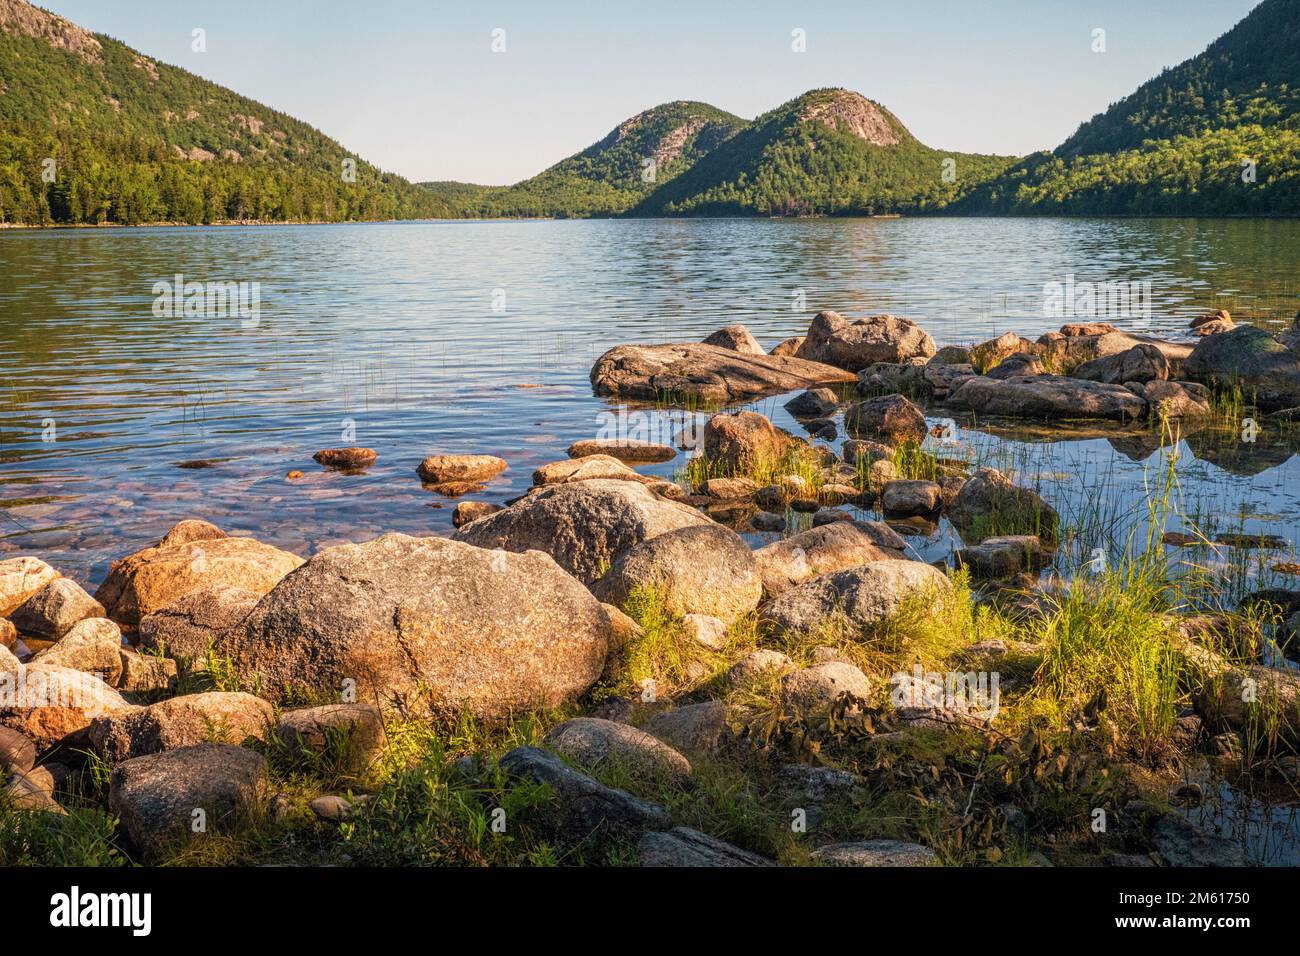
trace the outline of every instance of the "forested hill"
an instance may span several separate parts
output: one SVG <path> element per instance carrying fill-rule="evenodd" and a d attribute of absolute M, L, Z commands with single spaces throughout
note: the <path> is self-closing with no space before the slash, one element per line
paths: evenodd
<path fill-rule="evenodd" d="M 1300 0 L 1264 0 L 1243 20 L 1198 55 L 1162 73 L 1087 122 L 1053 152 L 1033 156 L 981 188 L 956 207 L 957 212 L 1043 214 L 1214 215 L 1300 215 Z"/>
<path fill-rule="evenodd" d="M 425 185 L 439 197 L 458 205 L 464 214 L 473 216 L 560 217 L 608 216 L 625 212 L 660 186 L 688 170 L 748 125 L 744 119 L 701 102 L 677 101 L 651 108 L 619 124 L 597 143 L 528 179 L 509 187 L 476 187 L 460 183 L 430 183 Z"/>
<path fill-rule="evenodd" d="M 1005 170 L 1015 158 L 944 152 L 921 144 L 891 112 L 853 91 L 823 88 L 805 94 L 765 114 L 696 163 L 691 169 L 653 191 L 631 211 L 633 215 L 817 215 L 921 212 L 943 208 L 973 186 Z"/>
<path fill-rule="evenodd" d="M 153 60 L 104 35 L 95 34 L 20 0 L 0 0 L 0 223 L 113 223 L 387 219 L 443 216 L 452 208 L 428 191 L 366 163 L 311 126 L 180 69 Z"/>

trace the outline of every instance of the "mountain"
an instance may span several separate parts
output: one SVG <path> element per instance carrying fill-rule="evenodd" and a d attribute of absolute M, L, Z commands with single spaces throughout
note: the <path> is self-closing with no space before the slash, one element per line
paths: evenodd
<path fill-rule="evenodd" d="M 1087 122 L 1053 152 L 1034 155 L 981 188 L 956 207 L 959 212 L 1263 215 L 1300 214 L 1300 0 L 1266 0 L 1198 56 L 1165 71 Z"/>
<path fill-rule="evenodd" d="M 0 0 L 0 223 L 134 223 L 164 221 L 197 223 L 236 220 L 338 220 L 431 217 L 449 214 L 452 209 L 433 194 L 362 161 L 316 128 L 178 68 L 160 63 L 107 36 L 91 32 L 21 0 Z M 355 177 L 344 162 L 355 163 Z"/>
<path fill-rule="evenodd" d="M 631 210 L 631 215 L 722 215 L 869 214 L 924 211 L 941 208 L 977 184 L 1000 173 L 1014 162 L 1014 158 L 943 152 L 921 144 L 890 111 L 856 93 L 838 88 L 811 91 L 761 116 L 679 176 L 662 185 Z"/>
<path fill-rule="evenodd" d="M 478 187 L 461 183 L 425 183 L 437 197 L 457 204 L 464 214 L 480 216 L 542 216 L 565 217 L 610 216 L 625 212 L 660 186 L 689 169 L 748 125 L 743 119 L 701 102 L 678 101 L 651 108 L 621 123 L 600 141 L 529 179 L 509 187 Z"/>

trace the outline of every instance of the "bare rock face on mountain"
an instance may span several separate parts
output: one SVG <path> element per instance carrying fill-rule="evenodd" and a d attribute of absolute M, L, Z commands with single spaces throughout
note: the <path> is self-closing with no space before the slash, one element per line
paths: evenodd
<path fill-rule="evenodd" d="M 297 556 L 249 538 L 223 537 L 144 549 L 114 564 L 95 595 L 115 621 L 132 626 L 138 624 L 142 616 L 162 608 L 200 585 L 224 585 L 262 594 L 269 592 L 284 576 L 303 563 Z"/>
<path fill-rule="evenodd" d="M 1300 405 L 1300 357 L 1265 331 L 1254 326 L 1242 325 L 1229 331 L 1205 337 L 1198 342 L 1185 364 L 1185 377 L 1213 388 L 1240 387 L 1247 402 L 1256 404 L 1265 411 L 1275 411 Z"/>
<path fill-rule="evenodd" d="M 452 538 L 483 548 L 503 549 L 508 552 L 542 551 L 585 584 L 596 580 L 613 562 L 616 557 L 641 542 L 677 528 L 712 524 L 711 520 L 692 507 L 658 497 L 639 483 L 615 480 L 591 480 L 544 487 L 503 510 L 474 521 L 458 530 Z"/>
<path fill-rule="evenodd" d="M 650 401 L 689 398 L 722 403 L 824 385 L 853 381 L 853 376 L 838 368 L 796 357 L 772 355 L 752 355 L 700 342 L 669 345 L 619 345 L 602 355 L 593 368 L 590 376 L 595 394 Z"/>
<path fill-rule="evenodd" d="M 830 95 L 809 104 L 801 112 L 799 118 L 800 122 L 818 122 L 832 129 L 850 134 L 874 146 L 893 146 L 900 142 L 899 135 L 882 109 L 858 93 L 848 90 L 837 90 Z"/>
<path fill-rule="evenodd" d="M 717 346 L 745 354 L 756 355 L 766 355 L 765 351 L 745 326 L 740 324 L 725 327 L 711 334 L 703 340 L 703 344 Z"/>
<path fill-rule="evenodd" d="M 928 359 L 937 352 L 932 338 L 912 320 L 890 315 L 880 315 L 849 321 L 833 311 L 822 311 L 816 316 L 798 353 L 798 357 L 835 366 L 855 372 L 877 363 L 901 363 L 916 357 Z"/>
<path fill-rule="evenodd" d="M 1001 381 L 984 376 L 971 378 L 954 390 L 947 399 L 947 405 L 985 415 L 1053 420 L 1094 418 L 1122 421 L 1136 420 L 1145 416 L 1148 408 L 1144 399 L 1120 385 L 1110 385 L 1053 375 L 1029 375 L 1009 378 Z"/>
<path fill-rule="evenodd" d="M 227 651 L 242 675 L 259 674 L 264 692 L 273 698 L 294 687 L 340 690 L 354 682 L 358 701 L 454 713 L 462 709 L 482 719 L 500 719 L 515 710 L 556 706 L 581 694 L 595 682 L 604 667 L 610 636 L 609 618 L 590 592 L 543 553 L 492 551 L 458 541 L 387 534 L 369 542 L 325 548 L 274 588 L 226 641 Z"/>
<path fill-rule="evenodd" d="M 635 545 L 617 557 L 609 571 L 591 586 L 593 593 L 605 603 L 621 608 L 637 588 L 653 588 L 671 612 L 678 615 L 709 615 L 729 624 L 757 606 L 762 590 L 752 551 L 738 533 L 715 523 L 672 530 Z"/>
<path fill-rule="evenodd" d="M 797 533 L 756 550 L 754 556 L 765 594 L 774 597 L 816 576 L 877 561 L 903 558 L 906 543 L 899 535 L 883 523 L 845 520 L 822 525 Z"/>

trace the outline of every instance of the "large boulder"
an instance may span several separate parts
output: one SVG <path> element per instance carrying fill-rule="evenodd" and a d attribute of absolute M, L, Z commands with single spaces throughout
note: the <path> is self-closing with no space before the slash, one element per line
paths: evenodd
<path fill-rule="evenodd" d="M 578 717 L 564 722 L 551 729 L 544 738 L 545 745 L 583 767 L 592 770 L 599 770 L 607 764 L 649 782 L 683 785 L 689 781 L 692 771 L 689 761 L 672 747 L 647 733 L 625 723 L 589 717 Z"/>
<path fill-rule="evenodd" d="M 720 413 L 710 417 L 703 431 L 704 454 L 709 460 L 739 471 L 778 461 L 795 447 L 797 440 L 786 432 L 774 426 L 767 417 L 752 411 L 743 411 L 735 413 Z"/>
<path fill-rule="evenodd" d="M 1053 375 L 1028 375 L 999 380 L 984 376 L 972 377 L 953 390 L 946 403 L 950 406 L 984 415 L 1059 420 L 1096 418 L 1124 421 L 1139 419 L 1146 415 L 1147 405 L 1143 399 L 1125 387 Z"/>
<path fill-rule="evenodd" d="M 760 548 L 753 553 L 765 595 L 774 597 L 795 586 L 822 574 L 867 564 L 875 561 L 902 559 L 906 545 L 905 541 L 885 524 L 875 522 L 840 521 L 814 527 Z"/>
<path fill-rule="evenodd" d="M 755 355 L 766 355 L 765 351 L 754 337 L 743 324 L 735 324 L 723 328 L 711 334 L 703 340 L 703 344 L 721 347 L 744 354 Z"/>
<path fill-rule="evenodd" d="M 1240 387 L 1248 404 L 1256 404 L 1265 411 L 1274 411 L 1300 405 L 1300 357 L 1265 331 L 1254 326 L 1243 325 L 1223 333 L 1204 337 L 1197 344 L 1185 364 L 1184 376 L 1194 381 L 1215 388 Z"/>
<path fill-rule="evenodd" d="M 723 403 L 829 384 L 854 381 L 854 375 L 833 366 L 785 355 L 752 355 L 713 345 L 688 343 L 669 345 L 625 345 L 616 347 L 603 354 L 592 369 L 590 378 L 595 394 L 652 401 L 688 398 Z"/>
<path fill-rule="evenodd" d="M 845 429 L 855 437 L 896 443 L 907 441 L 920 443 L 925 439 L 927 431 L 924 413 L 921 408 L 900 394 L 893 394 L 870 399 L 851 406 L 845 413 Z"/>
<path fill-rule="evenodd" d="M 592 592 L 603 602 L 622 608 L 637 588 L 654 589 L 670 612 L 677 615 L 701 614 L 719 618 L 728 624 L 757 607 L 762 589 L 752 550 L 737 533 L 715 523 L 673 530 L 644 541 L 619 555 L 607 573 L 591 585 Z"/>
<path fill-rule="evenodd" d="M 951 590 L 952 585 L 942 573 L 930 565 L 918 561 L 887 559 L 823 575 L 789 589 L 761 609 L 762 620 L 768 625 L 787 632 L 809 632 L 829 621 L 842 617 L 850 626 L 860 627 L 878 622 L 896 613 L 906 599 Z"/>
<path fill-rule="evenodd" d="M 514 711 L 562 704 L 587 690 L 602 673 L 609 645 L 610 625 L 606 613 L 590 592 L 543 553 L 493 551 L 452 540 L 388 534 L 368 542 L 326 548 L 282 581 L 227 638 L 224 646 L 242 675 L 259 675 L 264 693 L 277 698 L 293 687 L 340 690 L 355 685 L 356 699 L 444 712 L 462 711 L 487 719 L 502 719 Z"/>
<path fill-rule="evenodd" d="M 247 749 L 223 744 L 205 743 L 127 760 L 114 768 L 110 778 L 108 807 L 121 821 L 144 863 L 159 863 L 199 832 L 209 833 L 232 827 L 251 812 L 266 791 L 266 758 Z M 203 829 L 195 828 L 197 812 L 202 811 Z"/>
<path fill-rule="evenodd" d="M 284 576 L 303 563 L 296 555 L 246 537 L 224 537 L 147 548 L 116 562 L 95 595 L 107 610 L 110 617 L 122 624 L 136 626 L 143 616 L 168 605 L 187 592 L 204 585 L 224 585 L 262 594 L 269 592 Z"/>
<path fill-rule="evenodd" d="M 105 609 L 73 580 L 59 577 L 53 580 L 32 595 L 10 615 L 11 619 L 16 628 L 24 634 L 45 639 L 59 639 L 79 622 L 86 619 L 105 617 Z"/>
<path fill-rule="evenodd" d="M 1056 541 L 1059 518 L 1057 512 L 1034 491 L 1016 485 L 1002 473 L 992 468 L 980 468 L 962 487 L 948 506 L 947 516 L 966 542 L 974 546 L 987 538 L 1002 535 L 1033 534 L 1049 545 Z"/>
<path fill-rule="evenodd" d="M 477 520 L 457 530 L 452 539 L 482 547 L 517 552 L 533 550 L 548 553 L 559 565 L 585 583 L 593 582 L 607 570 L 617 556 L 641 542 L 678 528 L 712 524 L 709 518 L 687 505 L 662 499 L 638 483 L 615 480 L 591 480 L 546 487 L 532 493 L 510 507 Z"/>
<path fill-rule="evenodd" d="M 1159 350 L 1170 364 L 1170 377 L 1181 377 L 1182 364 L 1192 351 L 1191 343 L 1172 342 L 1153 337 L 1122 332 L 1104 324 L 1062 326 L 1062 333 L 1050 333 L 1041 337 L 1036 344 L 1036 349 L 1042 356 L 1045 363 L 1064 374 L 1068 374 L 1084 364 L 1128 351 L 1138 345 L 1148 344 Z"/>
<path fill-rule="evenodd" d="M 141 647 L 173 657 L 192 659 L 204 657 L 210 648 L 216 649 L 227 632 L 243 620 L 261 598 L 261 593 L 219 583 L 212 583 L 199 586 L 140 619 L 138 635 Z"/>
<path fill-rule="evenodd" d="M 206 742 L 221 742 L 240 745 L 250 738 L 265 740 L 273 720 L 273 708 L 269 702 L 246 693 L 208 692 L 171 698 L 148 706 L 97 717 L 91 724 L 89 734 L 91 746 L 111 763 Z"/>
<path fill-rule="evenodd" d="M 33 556 L 24 556 L 0 561 L 0 617 L 6 617 L 35 594 L 59 576 L 59 572 L 43 561 Z"/>
<path fill-rule="evenodd" d="M 800 358 L 828 364 L 856 372 L 873 364 L 885 362 L 900 363 L 916 357 L 929 359 L 937 352 L 932 338 L 912 320 L 890 315 L 878 315 L 849 321 L 833 311 L 823 311 L 816 315 L 798 352 Z"/>

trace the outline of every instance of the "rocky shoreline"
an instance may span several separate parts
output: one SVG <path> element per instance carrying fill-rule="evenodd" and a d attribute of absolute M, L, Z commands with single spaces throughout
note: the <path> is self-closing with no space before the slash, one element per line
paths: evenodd
<path fill-rule="evenodd" d="M 151 863 L 205 861 L 222 846 L 247 863 L 269 842 L 274 862 L 431 862 L 522 864 L 544 862 L 686 866 L 901 866 L 962 863 L 1244 864 L 1241 846 L 1195 827 L 1173 807 L 1201 799 L 1179 774 L 1191 765 L 1232 763 L 1243 774 L 1299 783 L 1300 677 L 1264 659 L 1300 627 L 1300 592 L 1271 590 L 1213 615 L 1166 597 L 1172 584 L 1150 556 L 1125 555 L 1123 587 L 1098 573 L 1082 583 L 1048 575 L 1068 532 L 1053 505 L 1003 472 L 949 455 L 957 417 L 1136 423 L 1159 430 L 1216 418 L 1225 392 L 1262 421 L 1289 423 L 1300 408 L 1300 329 L 1273 336 L 1221 313 L 1193 323 L 1194 342 L 1173 342 L 1080 323 L 1031 341 L 1011 333 L 974 347 L 940 346 L 913 321 L 888 315 L 851 320 L 823 311 L 804 334 L 765 353 L 741 325 L 697 343 L 611 348 L 591 370 L 595 394 L 643 402 L 719 405 L 800 390 L 785 406 L 812 438 L 791 435 L 757 412 L 719 410 L 683 441 L 690 453 L 677 482 L 641 474 L 636 467 L 677 460 L 681 448 L 624 438 L 580 440 L 564 459 L 536 469 L 529 492 L 505 503 L 459 500 L 451 538 L 391 534 L 302 557 L 189 518 L 152 546 L 117 560 L 93 595 L 34 555 L 0 561 L 0 816 L 21 822 L 0 854 L 40 863 L 31 829 L 95 819 L 105 858 Z M 502 458 L 445 452 L 424 458 L 417 477 L 435 493 L 455 498 L 482 492 L 508 465 Z M 911 557 L 906 536 L 943 518 L 962 536 L 941 567 Z M 376 461 L 372 449 L 338 448 L 315 455 L 322 466 L 359 473 Z M 1109 687 L 1097 673 L 1130 666 L 1151 667 L 1152 687 Z M 796 514 L 811 514 L 810 526 L 754 549 L 739 532 L 784 532 Z M 434 829 L 392 842 L 436 808 Z M 885 520 L 864 520 L 847 507 L 877 509 Z M 1149 574 L 1155 601 L 1134 602 Z M 990 759 L 1006 773 L 988 780 Z"/>

